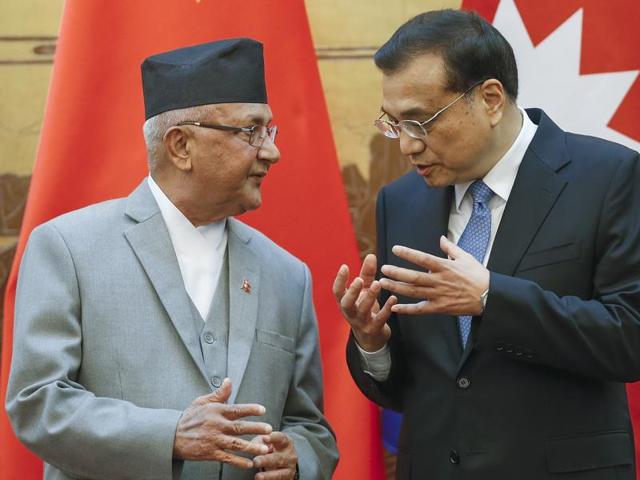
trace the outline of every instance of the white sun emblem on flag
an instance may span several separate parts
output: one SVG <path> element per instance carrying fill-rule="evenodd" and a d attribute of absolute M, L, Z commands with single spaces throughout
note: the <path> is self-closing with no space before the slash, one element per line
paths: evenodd
<path fill-rule="evenodd" d="M 582 8 L 575 13 L 537 46 L 533 45 L 521 17 L 513 0 L 501 0 L 493 24 L 512 45 L 518 65 L 520 83 L 517 103 L 523 107 L 541 107 L 562 128 L 568 131 L 601 137 L 617 142 L 639 151 L 639 142 L 607 126 L 612 117 L 639 74 L 639 70 L 581 75 L 579 71 L 580 65 L 582 25 Z"/>

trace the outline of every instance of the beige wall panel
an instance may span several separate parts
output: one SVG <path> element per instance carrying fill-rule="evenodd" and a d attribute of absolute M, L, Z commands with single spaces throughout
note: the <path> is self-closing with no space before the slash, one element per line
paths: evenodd
<path fill-rule="evenodd" d="M 57 35 L 63 4 L 63 0 L 6 0 L 0 3 L 0 31 L 2 36 L 45 35 Z"/>
<path fill-rule="evenodd" d="M 10 172 L 20 175 L 29 175 L 32 171 L 47 93 L 55 46 L 64 0 L 16 0 L 0 2 L 0 91 L 0 172 Z"/>
<path fill-rule="evenodd" d="M 379 115 L 381 100 L 381 75 L 370 60 L 336 60 L 336 61 L 320 61 L 320 70 L 326 99 L 331 119 L 332 127 L 341 165 L 352 164 L 357 164 L 363 173 L 367 173 L 367 166 L 370 158 L 369 143 L 371 139 L 377 132 L 372 123 Z"/>
<path fill-rule="evenodd" d="M 377 133 L 372 124 L 379 114 L 381 99 L 381 75 L 372 63 L 372 57 L 376 49 L 385 42 L 400 25 L 413 16 L 428 10 L 444 8 L 459 8 L 461 0 L 385 0 L 305 0 L 315 46 L 318 54 L 319 66 L 340 163 L 342 167 L 355 164 L 365 181 L 369 180 L 369 165 L 374 154 L 370 147 Z"/>
<path fill-rule="evenodd" d="M 415 15 L 429 10 L 445 8 L 459 8 L 462 0 L 304 0 L 307 10 L 316 47 L 378 46 L 382 43 L 404 22 Z"/>
<path fill-rule="evenodd" d="M 21 175 L 30 175 L 33 167 L 40 130 L 50 75 L 51 64 L 36 64 L 32 65 L 6 66 L 0 65 L 0 83 L 3 87 L 0 92 L 0 172 L 11 172 Z"/>

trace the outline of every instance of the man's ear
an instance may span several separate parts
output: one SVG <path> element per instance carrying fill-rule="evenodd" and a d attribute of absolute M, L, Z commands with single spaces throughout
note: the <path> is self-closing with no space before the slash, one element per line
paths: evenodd
<path fill-rule="evenodd" d="M 192 136 L 188 129 L 179 126 L 175 126 L 168 129 L 163 136 L 163 141 L 167 154 L 169 160 L 173 163 L 175 167 L 184 172 L 190 171 L 192 168 L 192 163 L 190 147 Z"/>
<path fill-rule="evenodd" d="M 488 79 L 480 85 L 479 90 L 483 104 L 484 109 L 488 116 L 492 127 L 496 126 L 502 118 L 505 106 L 507 100 L 504 88 L 501 82 L 496 79 Z"/>

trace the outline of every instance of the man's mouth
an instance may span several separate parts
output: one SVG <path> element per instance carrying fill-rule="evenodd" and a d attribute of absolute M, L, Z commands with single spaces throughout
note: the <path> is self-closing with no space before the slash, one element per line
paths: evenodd
<path fill-rule="evenodd" d="M 418 174 L 425 177 L 430 175 L 431 172 L 434 167 L 434 165 L 414 164 L 414 166 Z"/>

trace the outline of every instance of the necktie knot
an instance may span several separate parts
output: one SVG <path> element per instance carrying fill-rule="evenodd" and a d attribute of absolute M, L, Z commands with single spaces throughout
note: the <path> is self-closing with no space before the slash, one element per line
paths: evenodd
<path fill-rule="evenodd" d="M 494 193 L 482 180 L 476 180 L 469 188 L 473 197 L 474 203 L 480 203 L 486 205 Z"/>

